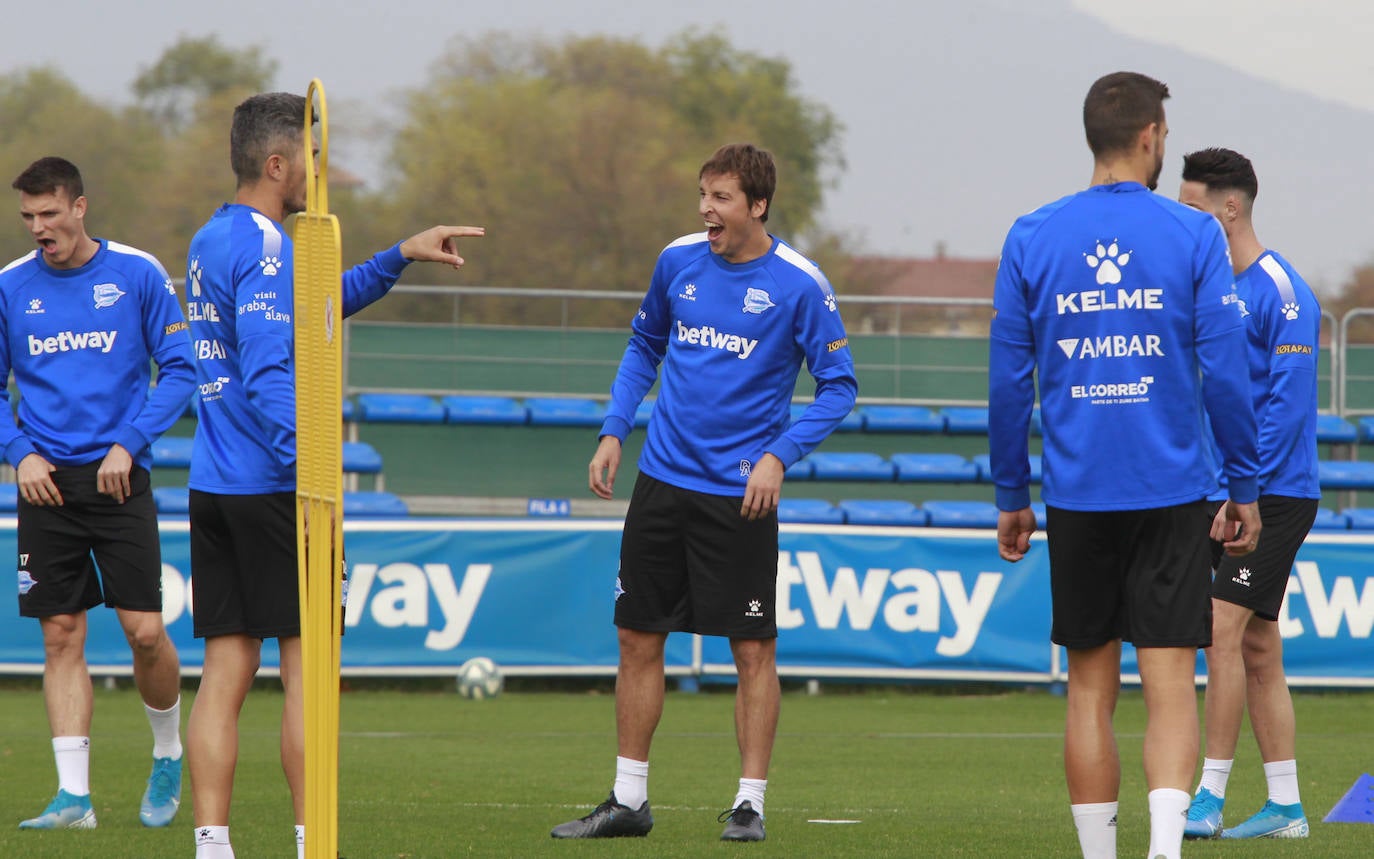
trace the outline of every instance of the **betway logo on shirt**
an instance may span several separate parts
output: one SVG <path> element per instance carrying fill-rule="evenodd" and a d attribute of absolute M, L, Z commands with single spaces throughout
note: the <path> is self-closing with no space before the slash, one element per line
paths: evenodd
<path fill-rule="evenodd" d="M 758 344 L 758 339 L 748 339 L 732 334 L 720 331 L 712 326 L 688 327 L 677 320 L 678 341 L 736 353 L 741 360 L 747 359 Z"/>
<path fill-rule="evenodd" d="M 28 337 L 29 352 L 33 356 L 88 349 L 97 349 L 104 353 L 110 352 L 116 339 L 117 330 L 83 332 L 63 331 L 54 336 L 39 338 L 31 334 Z"/>
<path fill-rule="evenodd" d="M 1097 312 L 1115 310 L 1154 310 L 1165 309 L 1162 300 L 1162 289 L 1139 289 L 1095 290 L 1056 295 L 1057 315 Z"/>

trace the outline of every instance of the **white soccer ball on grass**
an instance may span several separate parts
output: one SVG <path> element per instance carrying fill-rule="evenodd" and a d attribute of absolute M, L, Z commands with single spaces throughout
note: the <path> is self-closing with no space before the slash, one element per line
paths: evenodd
<path fill-rule="evenodd" d="M 457 691 L 465 698 L 480 700 L 496 696 L 503 690 L 503 675 L 494 661 L 486 657 L 475 657 L 468 660 L 460 666 L 457 677 Z"/>

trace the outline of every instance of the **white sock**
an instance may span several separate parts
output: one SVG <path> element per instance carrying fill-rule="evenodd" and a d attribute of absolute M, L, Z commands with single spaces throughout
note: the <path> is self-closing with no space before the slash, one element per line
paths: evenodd
<path fill-rule="evenodd" d="M 1300 797 L 1296 761 L 1288 760 L 1265 763 L 1263 767 L 1267 782 L 1269 800 L 1279 805 L 1291 805 L 1300 803 Z"/>
<path fill-rule="evenodd" d="M 305 825 L 295 825 L 295 834 L 297 850 L 297 859 L 305 859 Z"/>
<path fill-rule="evenodd" d="M 180 739 L 180 696 L 168 710 L 158 710 L 145 704 L 145 710 L 154 738 L 153 757 L 178 759 L 182 758 L 182 745 Z"/>
<path fill-rule="evenodd" d="M 235 859 L 233 850 L 229 838 L 229 826 L 199 826 L 194 829 L 196 848 L 195 859 Z"/>
<path fill-rule="evenodd" d="M 1233 759 L 1222 760 L 1218 759 L 1204 758 L 1202 775 L 1199 785 L 1199 789 L 1206 789 L 1219 798 L 1224 798 L 1229 777 L 1233 764 Z"/>
<path fill-rule="evenodd" d="M 640 761 L 618 756 L 616 760 L 616 777 L 613 791 L 618 802 L 636 811 L 647 801 L 647 780 L 649 765 L 648 761 Z"/>
<path fill-rule="evenodd" d="M 1072 804 L 1071 809 L 1078 836 L 1081 851 L 1084 859 L 1116 859 L 1117 853 L 1116 844 L 1118 801 L 1105 803 L 1094 803 Z"/>
<path fill-rule="evenodd" d="M 764 813 L 764 799 L 767 783 L 767 779 L 753 779 L 741 778 L 739 782 L 738 791 L 732 808 L 738 808 L 743 801 L 749 801 L 753 810 L 762 817 Z"/>
<path fill-rule="evenodd" d="M 52 738 L 52 745 L 59 781 L 59 789 L 76 796 L 89 795 L 89 757 L 90 739 L 84 736 L 63 736 Z"/>
<path fill-rule="evenodd" d="M 1161 788 L 1148 792 L 1151 835 L 1148 855 L 1154 859 L 1181 859 L 1181 848 L 1187 813 L 1192 799 L 1186 791 L 1169 788 Z"/>

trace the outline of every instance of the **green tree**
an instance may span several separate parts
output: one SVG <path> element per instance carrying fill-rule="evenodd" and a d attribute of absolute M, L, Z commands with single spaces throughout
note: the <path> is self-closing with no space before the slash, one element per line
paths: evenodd
<path fill-rule="evenodd" d="M 556 42 L 497 35 L 458 41 L 435 67 L 428 84 L 405 98 L 405 119 L 393 138 L 391 184 L 376 206 L 390 215 L 377 220 L 404 231 L 438 221 L 484 224 L 489 232 L 470 252 L 461 280 L 492 285 L 589 289 L 643 290 L 658 252 L 673 237 L 701 229 L 696 212 L 696 170 L 718 144 L 748 139 L 773 151 L 780 165 L 780 189 L 769 229 L 789 240 L 797 239 L 813 224 L 828 170 L 840 167 L 837 145 L 839 126 L 828 110 L 799 96 L 786 63 L 737 51 L 717 37 L 686 33 L 658 51 L 629 40 L 581 36 Z M 483 303 L 478 317 L 532 323 L 538 304 L 509 300 Z M 609 323 L 623 325 L 625 307 L 601 307 Z M 432 268 L 424 270 L 426 281 L 438 280 Z"/>
<path fill-rule="evenodd" d="M 265 57 L 261 49 L 255 46 L 239 49 L 226 48 L 213 35 L 204 37 L 183 37 L 163 52 L 154 64 L 143 69 L 133 83 L 133 91 L 139 102 L 163 127 L 173 131 L 183 129 L 193 121 L 198 104 L 227 92 L 255 92 L 267 89 L 277 72 L 277 63 Z"/>

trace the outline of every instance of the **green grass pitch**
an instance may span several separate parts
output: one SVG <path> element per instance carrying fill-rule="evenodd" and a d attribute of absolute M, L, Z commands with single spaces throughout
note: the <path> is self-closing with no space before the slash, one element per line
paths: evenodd
<path fill-rule="evenodd" d="M 827 685 L 819 697 L 786 691 L 767 799 L 768 841 L 755 845 L 721 844 L 716 816 L 733 800 L 738 764 L 732 726 L 732 696 L 723 690 L 670 694 L 655 742 L 649 786 L 656 824 L 648 838 L 601 842 L 558 842 L 547 835 L 553 825 L 585 813 L 608 793 L 614 770 L 613 697 L 605 691 L 511 691 L 491 701 L 470 701 L 430 684 L 405 690 L 372 689 L 347 692 L 342 699 L 340 846 L 345 859 L 442 859 L 446 857 L 695 857 L 751 855 L 797 857 L 1072 857 L 1078 855 L 1060 764 L 1063 699 L 1041 691 L 964 693 L 891 687 L 858 691 Z M 100 828 L 93 831 L 19 832 L 17 822 L 40 811 L 56 788 L 42 699 L 35 683 L 19 682 L 0 690 L 0 856 L 30 859 L 155 859 L 193 856 L 189 776 L 181 814 L 168 830 L 145 830 L 136 819 L 152 741 L 134 691 L 97 689 L 91 776 Z M 1374 693 L 1298 693 L 1299 773 L 1313 836 L 1305 842 L 1187 843 L 1186 857 L 1368 857 L 1374 854 L 1374 825 L 1320 823 L 1360 774 L 1374 769 Z M 254 691 L 245 707 L 231 833 L 240 859 L 294 856 L 289 801 L 277 759 L 277 723 L 281 698 L 269 685 Z M 1143 855 L 1149 839 L 1140 750 L 1145 713 L 1138 693 L 1126 692 L 1116 717 L 1124 769 L 1118 848 L 1122 857 Z M 1253 740 L 1243 736 L 1228 796 L 1228 818 L 1242 819 L 1264 802 L 1263 778 Z"/>

